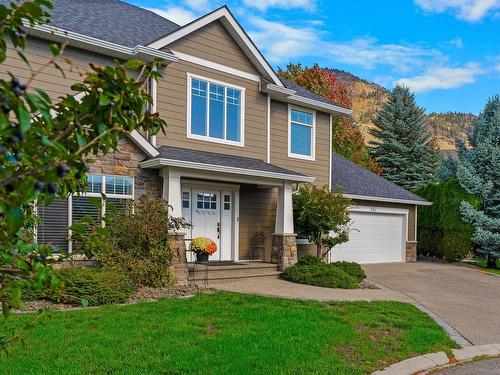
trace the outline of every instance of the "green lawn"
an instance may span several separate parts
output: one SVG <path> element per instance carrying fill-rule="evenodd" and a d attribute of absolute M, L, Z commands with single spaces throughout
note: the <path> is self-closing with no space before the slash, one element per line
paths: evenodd
<path fill-rule="evenodd" d="M 496 268 L 487 268 L 487 263 L 485 259 L 481 260 L 478 260 L 473 263 L 480 267 L 484 270 L 484 271 L 500 275 L 500 261 L 497 262 Z"/>
<path fill-rule="evenodd" d="M 330 374 L 364 374 L 417 354 L 449 349 L 456 346 L 442 329 L 423 313 L 411 305 L 395 302 L 382 302 L 326 303 L 270 298 L 219 292 L 214 294 L 200 294 L 190 299 L 164 299 L 157 302 L 123 306 L 111 306 L 95 309 L 66 312 L 57 312 L 30 331 L 25 344 L 14 349 L 9 357 L 0 360 L 0 374 L 73 374 L 96 373 L 131 374 Z M 20 324 L 33 317 L 25 314 L 14 316 L 11 323 Z"/>

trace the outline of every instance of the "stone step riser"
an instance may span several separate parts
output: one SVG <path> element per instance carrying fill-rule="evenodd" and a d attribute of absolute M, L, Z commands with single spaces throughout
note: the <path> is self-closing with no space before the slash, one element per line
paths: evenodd
<path fill-rule="evenodd" d="M 239 281 L 244 280 L 248 280 L 264 278 L 268 278 L 275 279 L 279 278 L 281 273 L 277 272 L 274 274 L 267 274 L 247 276 L 235 277 L 228 276 L 230 277 L 216 278 L 210 278 L 206 280 L 203 278 L 199 278 L 189 279 L 189 282 L 194 284 L 201 285 L 206 281 L 208 284 L 213 283 L 227 283 Z"/>
<path fill-rule="evenodd" d="M 255 275 L 269 274 L 273 274 L 277 272 L 277 268 L 257 269 L 232 270 L 223 270 L 209 271 L 207 272 L 203 270 L 197 270 L 189 273 L 190 277 L 199 278 L 209 278 L 209 279 L 225 277 L 249 277 Z"/>

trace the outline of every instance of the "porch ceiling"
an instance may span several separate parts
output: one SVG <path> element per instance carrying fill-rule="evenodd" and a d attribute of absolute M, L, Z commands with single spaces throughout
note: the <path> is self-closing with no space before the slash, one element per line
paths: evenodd
<path fill-rule="evenodd" d="M 194 150 L 168 146 L 161 146 L 159 149 L 159 155 L 142 162 L 140 165 L 143 168 L 161 168 L 167 166 L 218 172 L 229 173 L 250 176 L 254 176 L 272 178 L 296 182 L 313 182 L 315 178 L 286 169 L 265 162 L 259 159 L 215 153 L 211 152 Z"/>

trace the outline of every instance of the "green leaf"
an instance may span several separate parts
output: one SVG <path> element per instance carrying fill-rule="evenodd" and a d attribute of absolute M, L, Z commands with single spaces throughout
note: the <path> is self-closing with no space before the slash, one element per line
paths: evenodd
<path fill-rule="evenodd" d="M 60 46 L 54 43 L 55 44 L 50 44 L 49 47 L 53 56 L 57 56 L 61 53 L 61 49 Z"/>
<path fill-rule="evenodd" d="M 74 233 L 79 234 L 85 234 L 86 232 L 86 227 L 84 224 L 78 223 L 74 223 L 70 226 L 70 230 Z"/>
<path fill-rule="evenodd" d="M 55 68 L 59 70 L 59 71 L 65 79 L 66 77 L 65 73 L 64 71 L 58 63 L 54 62 L 53 64 Z"/>
<path fill-rule="evenodd" d="M 18 107 L 18 120 L 20 125 L 20 129 L 24 132 L 26 132 L 30 127 L 31 126 L 30 115 L 22 103 L 20 103 Z"/>
<path fill-rule="evenodd" d="M 11 207 L 8 212 L 6 217 L 9 230 L 12 234 L 18 231 L 22 225 L 24 220 L 24 213 L 21 208 L 17 207 Z"/>
<path fill-rule="evenodd" d="M 124 63 L 124 68 L 128 70 L 136 70 L 140 68 L 146 64 L 143 61 L 135 59 L 132 60 L 130 60 Z"/>
<path fill-rule="evenodd" d="M 79 133 L 76 133 L 77 142 L 80 147 L 85 146 L 83 145 L 87 144 L 87 140 L 85 136 Z"/>
<path fill-rule="evenodd" d="M 21 51 L 18 50 L 16 51 L 18 55 L 26 64 L 31 70 L 31 65 L 24 53 Z"/>
<path fill-rule="evenodd" d="M 112 100 L 111 99 L 106 93 L 101 93 L 99 96 L 99 105 L 104 106 L 110 104 Z"/>

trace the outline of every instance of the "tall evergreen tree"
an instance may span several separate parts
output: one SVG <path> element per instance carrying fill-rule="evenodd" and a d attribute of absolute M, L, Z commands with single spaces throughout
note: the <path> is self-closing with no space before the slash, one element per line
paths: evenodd
<path fill-rule="evenodd" d="M 416 105 L 414 94 L 405 86 L 396 86 L 391 93 L 388 102 L 384 104 L 374 121 L 375 128 L 370 129 L 370 134 L 375 137 L 375 141 L 370 141 L 370 152 L 383 171 L 382 176 L 403 187 L 409 189 L 433 180 L 439 158 L 437 154 L 439 152 L 428 131 L 423 109 Z"/>
<path fill-rule="evenodd" d="M 496 266 L 496 261 L 500 256 L 500 96 L 496 95 L 488 101 L 483 111 L 476 120 L 472 135 L 468 138 L 471 148 L 459 147 L 459 161 L 457 169 L 457 176 L 462 186 L 470 193 L 479 195 L 482 199 L 482 204 L 480 208 L 476 209 L 466 202 L 462 202 L 461 211 L 464 220 L 474 225 L 473 241 L 477 244 L 477 251 L 488 257 L 488 266 L 492 267 Z"/>

